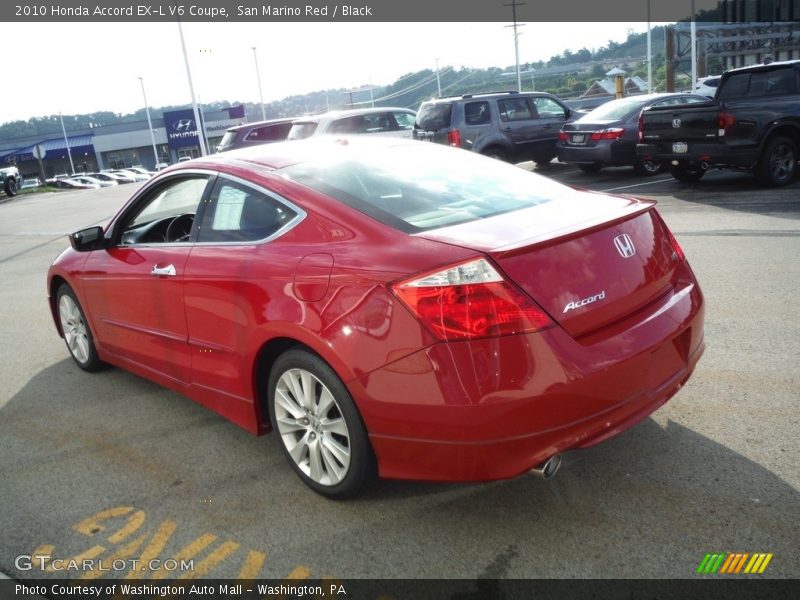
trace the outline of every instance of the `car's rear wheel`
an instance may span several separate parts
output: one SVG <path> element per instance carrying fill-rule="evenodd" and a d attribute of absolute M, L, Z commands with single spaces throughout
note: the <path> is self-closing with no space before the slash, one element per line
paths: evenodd
<path fill-rule="evenodd" d="M 13 178 L 9 178 L 6 182 L 5 188 L 6 194 L 10 197 L 16 196 L 18 192 L 17 182 Z"/>
<path fill-rule="evenodd" d="M 670 165 L 669 169 L 672 176 L 677 180 L 683 182 L 695 182 L 700 180 L 705 174 L 705 170 L 698 165 L 679 164 L 677 165 Z"/>
<path fill-rule="evenodd" d="M 648 176 L 652 176 L 658 173 L 662 170 L 663 167 L 664 166 L 651 160 L 638 160 L 634 165 L 634 171 L 638 174 Z"/>
<path fill-rule="evenodd" d="M 93 337 L 80 304 L 72 288 L 67 284 L 62 284 L 59 288 L 57 294 L 57 309 L 63 335 L 69 352 L 75 362 L 81 369 L 91 372 L 99 370 L 104 364 L 97 355 Z"/>
<path fill-rule="evenodd" d="M 286 457 L 294 470 L 306 484 L 320 494 L 339 498 L 355 495 L 374 475 L 374 459 L 363 423 L 346 387 L 332 369 L 317 356 L 307 351 L 294 349 L 286 352 L 277 359 L 270 373 L 268 388 L 268 407 L 272 425 L 277 434 Z"/>
<path fill-rule="evenodd" d="M 793 179 L 796 171 L 798 158 L 797 147 L 790 139 L 783 137 L 776 137 L 769 141 L 755 170 L 756 177 L 761 184 L 772 186 L 781 186 L 790 183 Z"/>
<path fill-rule="evenodd" d="M 585 173 L 596 173 L 600 171 L 603 166 L 599 163 L 584 163 L 577 165 L 580 170 Z"/>

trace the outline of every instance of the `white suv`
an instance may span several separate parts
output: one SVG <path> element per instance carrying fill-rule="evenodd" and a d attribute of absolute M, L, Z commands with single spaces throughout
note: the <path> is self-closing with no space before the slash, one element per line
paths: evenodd
<path fill-rule="evenodd" d="M 348 135 L 355 134 L 373 134 L 382 136 L 411 138 L 416 116 L 414 111 L 403 108 L 367 108 L 351 110 L 334 111 L 314 116 L 300 118 L 293 121 L 287 140 L 295 140 L 328 134 Z"/>

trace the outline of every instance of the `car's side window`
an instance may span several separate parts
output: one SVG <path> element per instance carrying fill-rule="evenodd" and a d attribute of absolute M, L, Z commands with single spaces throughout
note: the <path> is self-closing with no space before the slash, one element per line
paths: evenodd
<path fill-rule="evenodd" d="M 688 97 L 682 98 L 682 101 L 687 104 L 703 103 L 708 102 L 708 98 L 700 98 L 689 96 L 691 97 Z"/>
<path fill-rule="evenodd" d="M 399 112 L 395 112 L 393 115 L 398 126 L 400 130 L 408 130 L 413 129 L 415 121 L 415 116 L 412 114 Z"/>
<path fill-rule="evenodd" d="M 252 187 L 220 176 L 214 186 L 199 230 L 198 243 L 241 242 L 249 242 L 263 240 L 275 234 L 296 217 L 297 213 L 288 206 L 263 192 Z"/>
<path fill-rule="evenodd" d="M 536 117 L 532 116 L 530 106 L 525 98 L 514 98 L 505 100 L 498 100 L 499 111 L 501 120 L 505 122 L 512 121 L 529 120 Z"/>
<path fill-rule="evenodd" d="M 464 105 L 465 121 L 467 125 L 480 125 L 489 124 L 491 121 L 490 105 L 488 101 L 477 101 L 473 102 L 469 102 Z"/>
<path fill-rule="evenodd" d="M 563 106 L 550 98 L 544 97 L 534 97 L 533 101 L 540 118 L 553 118 L 566 119 L 566 112 Z"/>
<path fill-rule="evenodd" d="M 330 123 L 327 132 L 333 134 L 345 134 L 364 133 L 367 125 L 361 115 L 357 115 L 339 119 Z"/>
<path fill-rule="evenodd" d="M 140 201 L 133 212 L 125 216 L 120 225 L 120 244 L 127 245 L 141 243 L 171 243 L 186 242 L 190 240 L 196 214 L 209 180 L 210 175 L 191 175 L 173 178 L 157 186 Z"/>

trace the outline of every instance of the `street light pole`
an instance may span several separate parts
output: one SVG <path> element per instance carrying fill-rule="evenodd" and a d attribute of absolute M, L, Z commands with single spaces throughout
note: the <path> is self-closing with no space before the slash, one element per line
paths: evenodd
<path fill-rule="evenodd" d="M 66 147 L 70 165 L 71 170 L 71 174 L 74 175 L 75 171 L 68 139 L 66 133 L 62 113 L 59 113 L 60 120 L 64 139 Z"/>
<path fill-rule="evenodd" d="M 440 75 L 439 64 L 439 59 L 437 58 L 435 59 L 436 65 L 436 74 L 437 82 L 438 96 L 440 99 L 442 94 L 441 91 Z"/>
<path fill-rule="evenodd" d="M 260 72 L 258 64 L 257 53 L 257 48 L 252 46 L 254 57 L 259 95 L 261 106 L 262 120 L 266 120 L 265 106 L 264 104 Z"/>
<path fill-rule="evenodd" d="M 159 159 L 154 136 L 150 113 L 143 82 L 143 77 L 138 77 L 140 82 L 145 106 L 148 125 L 153 150 L 154 154 L 154 169 L 157 170 L 157 166 L 159 162 Z"/>
<path fill-rule="evenodd" d="M 177 22 L 181 44 L 192 102 L 200 151 L 201 156 L 206 156 L 205 138 L 203 130 L 203 125 L 201 121 L 192 81 L 191 72 L 180 19 Z"/>

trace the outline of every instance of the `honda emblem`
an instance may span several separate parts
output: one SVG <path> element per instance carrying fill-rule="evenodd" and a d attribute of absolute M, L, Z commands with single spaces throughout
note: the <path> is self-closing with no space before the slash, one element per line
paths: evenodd
<path fill-rule="evenodd" d="M 614 243 L 620 255 L 624 258 L 629 258 L 635 255 L 636 251 L 633 243 L 630 237 L 626 234 L 622 234 L 614 237 Z"/>

